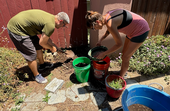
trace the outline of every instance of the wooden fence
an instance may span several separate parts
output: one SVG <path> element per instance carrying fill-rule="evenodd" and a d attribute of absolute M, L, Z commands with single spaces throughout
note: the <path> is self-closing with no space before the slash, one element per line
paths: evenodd
<path fill-rule="evenodd" d="M 136 13 L 140 15 L 146 19 L 149 25 L 150 29 L 149 36 L 156 35 L 170 34 L 170 0 L 133 0 L 132 5 L 132 6 L 131 10 Z"/>
<path fill-rule="evenodd" d="M 56 29 L 52 35 L 51 37 L 52 39 L 58 47 L 66 48 L 71 47 L 76 47 L 89 44 L 88 43 L 87 36 L 87 29 L 85 25 L 85 16 L 87 9 L 87 7 L 86 0 L 0 0 L 0 27 L 2 27 L 2 29 L 0 29 L 0 47 L 7 45 L 10 47 L 14 47 L 14 46 L 9 37 L 6 29 L 8 21 L 9 21 L 11 17 L 22 11 L 30 9 L 40 9 L 48 12 L 55 15 L 56 14 L 61 11 L 67 12 L 70 18 L 70 23 L 68 26 L 68 28 L 64 28 Z"/>
<path fill-rule="evenodd" d="M 0 0 L 0 28 L 0 40 L 0 47 L 5 46 L 3 45 L 8 45 L 8 47 L 15 47 L 9 38 L 6 28 L 6 26 L 11 17 L 24 10 L 33 9 L 41 9 L 48 12 L 52 14 L 56 14 L 61 11 L 67 12 L 70 18 L 70 23 L 67 28 L 63 28 L 57 29 L 55 30 L 51 37 L 58 47 L 66 48 L 71 47 L 78 47 L 84 45 L 88 45 L 87 33 L 87 29 L 85 25 L 85 19 L 84 17 L 86 13 L 87 8 L 87 4 L 86 0 Z M 156 35 L 169 34 L 170 32 L 170 0 L 133 0 L 132 2 L 132 6 L 131 10 L 136 13 L 137 13 L 146 19 L 149 24 L 150 30 L 149 36 Z"/>

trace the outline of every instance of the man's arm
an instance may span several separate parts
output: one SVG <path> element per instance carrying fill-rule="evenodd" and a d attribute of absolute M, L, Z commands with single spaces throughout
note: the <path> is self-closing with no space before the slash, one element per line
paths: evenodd
<path fill-rule="evenodd" d="M 63 53 L 65 52 L 63 51 L 55 45 L 53 41 L 52 42 L 51 38 L 49 38 L 48 43 L 49 45 L 54 46 L 56 47 L 57 51 L 59 51 Z"/>
<path fill-rule="evenodd" d="M 55 51 L 57 50 L 54 44 L 52 44 L 52 39 L 50 44 L 49 39 L 51 38 L 47 36 L 43 33 L 41 36 L 39 43 L 43 48 L 49 49 L 53 52 L 57 52 Z"/>

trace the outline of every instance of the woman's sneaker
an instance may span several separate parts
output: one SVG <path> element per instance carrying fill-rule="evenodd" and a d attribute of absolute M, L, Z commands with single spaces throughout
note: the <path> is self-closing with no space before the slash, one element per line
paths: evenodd
<path fill-rule="evenodd" d="M 47 79 L 42 76 L 41 74 L 40 74 L 36 76 L 35 79 L 38 83 L 47 83 Z"/>
<path fill-rule="evenodd" d="M 53 66 L 53 64 L 43 62 L 45 63 L 40 65 L 39 64 L 38 70 L 41 71 L 47 68 L 52 68 Z"/>

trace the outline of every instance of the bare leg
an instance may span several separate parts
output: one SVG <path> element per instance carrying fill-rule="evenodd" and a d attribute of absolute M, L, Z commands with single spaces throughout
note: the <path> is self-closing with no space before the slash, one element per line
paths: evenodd
<path fill-rule="evenodd" d="M 122 58 L 121 70 L 120 71 L 120 75 L 123 77 L 126 73 L 128 69 L 129 65 L 129 61 L 128 60 L 126 64 L 125 61 L 124 62 Z M 130 41 L 129 39 L 125 38 L 125 41 L 124 46 L 122 52 L 123 55 L 122 56 L 123 59 L 124 52 L 129 48 L 127 47 Z"/>
<path fill-rule="evenodd" d="M 40 64 L 44 64 L 43 54 L 42 50 L 38 50 L 36 51 L 37 53 L 37 59 L 38 59 Z"/>
<path fill-rule="evenodd" d="M 127 71 L 129 66 L 129 62 L 131 57 L 135 52 L 142 44 L 143 43 L 138 43 L 132 42 L 128 39 L 126 38 L 124 46 L 122 53 L 123 53 L 122 58 L 122 63 L 121 67 L 120 76 L 124 77 L 123 76 L 127 73 L 125 72 Z"/>
<path fill-rule="evenodd" d="M 34 76 L 37 76 L 39 73 L 37 69 L 37 61 L 35 60 L 33 61 L 28 61 L 28 65 L 32 72 L 33 72 Z M 42 50 L 37 50 L 37 59 L 38 59 L 40 64 L 43 64 L 44 63 L 43 54 Z"/>
<path fill-rule="evenodd" d="M 32 72 L 33 72 L 34 76 L 37 76 L 39 73 L 37 69 L 37 61 L 35 60 L 33 61 L 28 61 L 28 65 Z"/>

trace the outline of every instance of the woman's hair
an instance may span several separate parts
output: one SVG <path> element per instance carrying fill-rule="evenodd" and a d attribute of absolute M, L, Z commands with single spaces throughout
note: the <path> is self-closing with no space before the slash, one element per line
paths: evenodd
<path fill-rule="evenodd" d="M 93 11 L 87 11 L 87 13 L 85 17 L 86 21 L 87 28 L 91 28 L 93 25 L 94 24 L 96 23 L 96 20 L 98 20 L 102 21 L 102 17 L 103 18 L 101 14 L 97 12 Z"/>

